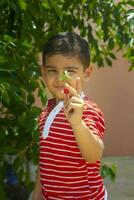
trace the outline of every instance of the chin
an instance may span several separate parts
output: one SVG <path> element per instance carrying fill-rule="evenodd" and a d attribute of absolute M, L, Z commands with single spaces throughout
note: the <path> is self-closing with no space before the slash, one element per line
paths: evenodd
<path fill-rule="evenodd" d="M 63 97 L 57 97 L 55 98 L 59 101 L 62 101 L 63 99 Z"/>
<path fill-rule="evenodd" d="M 61 94 L 53 95 L 57 100 L 58 101 L 62 101 L 63 99 L 63 97 L 62 92 Z"/>

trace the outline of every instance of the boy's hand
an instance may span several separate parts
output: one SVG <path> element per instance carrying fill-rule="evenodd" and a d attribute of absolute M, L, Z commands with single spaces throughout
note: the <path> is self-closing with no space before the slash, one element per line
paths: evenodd
<path fill-rule="evenodd" d="M 66 116 L 68 120 L 71 125 L 72 126 L 74 127 L 81 123 L 82 123 L 82 118 L 84 103 L 83 99 L 80 97 L 81 87 L 81 83 L 80 78 L 77 78 L 76 83 L 76 89 L 72 88 L 71 86 L 67 84 L 65 85 L 69 92 L 63 94 L 64 98 L 64 111 Z"/>

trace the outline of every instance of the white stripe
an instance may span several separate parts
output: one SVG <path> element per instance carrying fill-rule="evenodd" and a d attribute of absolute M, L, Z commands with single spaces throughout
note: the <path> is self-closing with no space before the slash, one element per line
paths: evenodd
<path fill-rule="evenodd" d="M 72 134 L 72 130 L 70 131 L 70 133 L 67 134 L 67 133 L 64 134 L 64 133 L 62 133 L 60 131 L 59 132 L 55 132 L 51 130 L 50 132 L 57 135 L 60 135 L 60 136 L 68 136 L 70 138 L 71 137 L 71 138 L 74 138 L 74 135 Z M 63 128 L 64 131 L 64 128 Z M 70 133 L 71 133 L 71 134 Z M 55 137 L 54 138 L 55 138 Z M 70 140 L 70 139 L 69 139 Z"/>
<path fill-rule="evenodd" d="M 108 199 L 107 190 L 105 188 L 105 195 L 104 200 L 107 200 Z"/>
<path fill-rule="evenodd" d="M 49 152 L 42 152 L 42 151 L 39 153 L 49 155 L 56 156 L 60 158 L 61 156 L 63 159 L 63 155 L 65 159 L 66 158 L 68 158 L 78 160 L 82 160 L 81 157 L 69 156 L 65 155 L 56 154 Z"/>
<path fill-rule="evenodd" d="M 70 127 L 68 128 L 61 127 L 53 125 L 52 124 L 51 128 L 55 128 L 54 129 L 67 131 L 72 133 L 72 129 L 71 131 Z M 67 134 L 66 133 L 66 135 L 67 135 Z"/>
<path fill-rule="evenodd" d="M 69 122 L 64 122 L 63 119 L 66 119 L 64 115 L 64 118 L 62 118 L 62 121 L 54 121 L 54 124 L 58 125 L 57 124 L 59 125 L 59 123 L 65 125 L 69 126 L 69 127 L 70 129 L 70 125 L 67 123 Z M 59 117 L 56 117 L 57 120 Z"/>
<path fill-rule="evenodd" d="M 50 127 L 53 121 L 56 116 L 60 111 L 63 107 L 64 105 L 63 101 L 60 101 L 55 107 L 49 114 L 46 120 L 43 131 L 42 137 L 45 139 L 48 137 Z M 80 97 L 81 95 L 81 99 L 82 98 L 85 96 L 83 92 L 82 91 Z"/>
<path fill-rule="evenodd" d="M 41 180 L 46 181 L 52 182 L 53 184 L 53 182 L 60 183 L 68 184 L 68 185 L 73 184 L 82 183 L 87 181 L 87 180 L 73 181 L 69 181 L 69 183 L 66 181 L 67 182 L 58 180 L 52 180 L 44 178 L 41 178 Z M 74 180 L 74 179 L 73 178 L 73 180 Z"/>
<path fill-rule="evenodd" d="M 90 188 L 87 186 L 77 186 L 79 187 L 75 186 L 76 187 L 71 186 L 60 186 L 58 184 L 58 188 L 69 189 L 71 188 L 70 187 L 72 188 L 71 189 L 77 189 L 75 190 L 79 189 L 86 188 L 86 191 L 90 191 L 88 189 Z M 45 187 L 47 187 L 47 186 L 52 188 L 53 189 L 57 188 L 57 185 L 55 185 L 45 184 Z M 84 190 L 84 192 L 85 192 L 85 191 Z M 98 192 L 98 191 L 97 190 L 97 192 Z"/>
<path fill-rule="evenodd" d="M 70 200 L 78 199 L 78 197 L 70 196 L 65 196 L 67 197 L 60 195 L 61 196 L 57 198 L 59 199 L 56 198 L 58 197 L 49 196 L 50 200 L 55 200 L 69 199 L 69 200 L 72 199 Z M 89 194 L 85 195 L 84 196 L 82 195 L 83 196 L 79 195 L 79 198 L 83 198 L 88 197 L 88 200 L 90 198 Z"/>
<path fill-rule="evenodd" d="M 47 200 L 44 196 L 42 193 L 43 200 Z"/>
<path fill-rule="evenodd" d="M 69 176 L 65 177 L 67 176 L 54 175 L 46 173 L 48 174 L 46 174 L 42 172 L 41 175 L 42 176 L 55 177 L 63 179 L 63 178 L 66 179 L 73 179 L 74 181 L 74 177 L 76 181 L 76 179 L 85 178 L 85 174 L 84 176 L 74 176 L 76 177 Z M 43 168 L 39 167 L 42 169 L 45 169 Z"/>
<path fill-rule="evenodd" d="M 90 119 L 91 120 L 93 118 L 97 120 L 98 120 L 98 117 L 95 115 L 91 114 L 90 115 L 88 111 L 86 114 L 84 112 L 83 116 L 85 119 L 86 121 L 86 119 L 89 120 Z M 87 116 L 88 114 L 88 118 Z"/>
<path fill-rule="evenodd" d="M 58 194 L 59 192 L 59 194 L 62 193 L 63 193 L 63 191 L 59 191 L 56 189 L 57 190 L 53 190 L 47 189 L 47 192 L 53 192 Z M 84 193 L 88 193 L 90 191 L 88 189 L 84 191 L 75 191 L 78 193 L 82 193 L 80 194 Z M 75 192 L 73 191 L 71 191 L 67 190 L 69 191 L 64 191 L 64 193 L 70 194 Z M 44 192 L 46 190 L 44 187 Z M 57 198 L 57 200 L 58 200 L 58 199 Z"/>
<path fill-rule="evenodd" d="M 61 162 L 62 163 L 63 161 L 64 164 L 67 163 L 67 165 L 70 164 L 75 165 L 73 164 L 77 165 L 77 163 L 76 162 L 66 161 L 66 162 L 62 160 L 60 160 L 53 158 L 55 159 L 51 158 L 47 158 L 47 160 L 50 160 L 54 162 Z M 40 156 L 41 159 L 45 157 Z"/>
<path fill-rule="evenodd" d="M 76 150 L 76 146 L 73 146 L 75 147 L 62 143 L 64 144 L 59 143 L 61 144 L 54 142 L 49 141 L 45 142 L 45 143 L 49 145 L 49 144 L 52 145 L 50 144 L 58 146 L 60 149 L 60 147 L 64 147 L 65 149 L 65 147 L 69 148 L 74 149 L 74 152 Z M 40 143 L 40 144 L 44 143 L 42 140 Z M 42 149 L 42 146 L 41 147 Z"/>
<path fill-rule="evenodd" d="M 70 143 L 70 146 L 72 143 L 73 146 L 71 147 L 76 147 L 76 142 L 74 141 L 69 140 L 71 139 L 66 140 L 68 139 L 65 139 L 58 137 L 57 138 L 51 136 L 48 138 L 52 139 L 50 138 L 55 139 L 56 142 L 56 139 L 59 141 L 60 140 L 64 142 L 66 142 Z M 57 133 L 57 135 L 58 135 L 58 134 Z M 56 144 L 57 143 L 55 143 L 55 144 Z"/>
<path fill-rule="evenodd" d="M 46 136 L 48 136 L 50 127 L 55 117 L 63 107 L 63 101 L 60 101 L 59 104 L 57 104 L 55 108 L 50 112 L 46 120 L 44 127 L 42 136 L 44 139 L 48 137 Z"/>
<path fill-rule="evenodd" d="M 61 168 L 62 170 L 65 166 L 65 168 L 68 167 L 72 168 L 76 168 L 77 170 L 82 168 L 86 166 L 85 165 L 79 166 L 81 167 L 76 166 L 72 166 L 64 165 L 57 165 L 49 163 L 50 164 L 45 164 L 44 162 L 40 162 L 40 164 L 49 166 L 58 167 L 60 169 Z"/>
<path fill-rule="evenodd" d="M 66 198 L 69 198 L 69 200 L 72 199 L 70 200 L 74 199 L 72 200 L 77 199 L 78 199 L 78 198 L 73 196 L 69 196 L 65 197 L 60 195 L 60 197 L 68 199 Z M 90 198 L 89 195 L 90 194 L 85 195 L 84 196 L 82 195 L 83 196 L 79 195 L 79 198 L 89 197 L 87 198 L 89 199 Z M 56 200 L 57 200 L 57 199 L 56 198 Z"/>
<path fill-rule="evenodd" d="M 64 171 L 66 170 L 62 171 L 59 169 L 60 170 L 48 169 L 47 167 L 47 172 L 48 174 L 52 172 L 60 173 L 61 176 L 66 173 L 71 174 L 75 174 L 73 175 L 80 173 L 84 173 L 87 171 L 85 170 L 73 171 L 69 170 L 71 171 Z M 41 167 L 40 167 L 43 171 L 45 169 Z M 97 180 L 96 182 L 98 182 Z M 55 176 L 55 175 L 54 174 L 54 176 Z M 63 177 L 64 177 L 64 176 L 63 175 Z"/>
<path fill-rule="evenodd" d="M 49 149 L 59 151 L 70 153 L 80 155 L 80 152 L 77 152 L 64 149 L 58 148 L 54 148 L 46 146 L 45 147 L 41 147 L 40 150 L 41 151 L 43 151 L 43 149 Z M 58 154 L 57 153 L 57 155 L 58 155 Z"/>
<path fill-rule="evenodd" d="M 68 182 L 68 178 L 69 180 L 69 184 L 75 183 L 73 184 L 75 184 L 81 181 L 77 181 L 77 179 L 82 179 L 83 178 L 85 179 L 80 182 L 86 182 L 87 180 L 86 181 L 85 176 L 74 176 L 76 177 L 69 176 L 71 177 L 67 176 L 68 177 L 64 176 L 58 175 L 53 175 L 46 173 L 48 174 L 42 173 L 41 176 L 45 176 L 46 177 L 47 176 L 49 178 L 45 178 L 41 177 L 42 182 L 43 181 L 47 181 L 52 182 L 50 181 L 54 182 L 67 183 L 67 182 L 64 182 L 63 179 L 67 179 Z M 57 178 L 62 180 L 60 181 L 57 180 L 53 181 L 55 180 L 50 180 L 49 177 L 57 177 Z M 92 190 L 93 188 L 97 188 L 102 185 L 100 184 L 96 186 L 92 186 Z M 99 181 L 97 182 L 92 181 L 92 183 L 90 180 L 89 186 L 90 184 L 99 183 Z M 72 181 L 76 180 L 76 182 L 72 182 L 70 179 L 74 180 Z M 50 186 L 52 186 L 51 184 Z"/>
<path fill-rule="evenodd" d="M 62 117 L 61 114 L 56 117 L 57 120 L 62 120 L 57 122 L 58 123 L 59 123 L 63 122 L 64 124 L 64 121 L 62 121 L 66 119 L 64 114 Z M 69 124 L 67 123 L 65 122 L 65 124 Z"/>

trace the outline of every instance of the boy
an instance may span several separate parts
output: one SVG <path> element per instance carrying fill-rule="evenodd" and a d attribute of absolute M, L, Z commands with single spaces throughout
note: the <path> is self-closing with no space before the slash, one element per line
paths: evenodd
<path fill-rule="evenodd" d="M 99 173 L 100 169 L 100 162 L 102 155 L 104 146 L 102 140 L 104 132 L 104 122 L 102 114 L 97 105 L 84 95 L 82 90 L 85 79 L 90 77 L 92 70 L 90 66 L 90 55 L 88 43 L 78 35 L 75 33 L 67 33 L 60 33 L 50 39 L 45 45 L 43 49 L 43 61 L 42 74 L 47 87 L 54 97 L 54 99 L 49 100 L 47 106 L 40 116 L 39 124 L 40 136 L 39 166 L 36 185 L 33 196 L 33 200 L 38 200 L 43 199 L 50 200 L 62 200 L 66 199 L 71 200 L 77 199 L 78 200 L 106 200 L 107 196 L 103 181 Z M 69 74 L 70 78 L 66 80 L 62 79 L 61 78 L 66 70 Z"/>

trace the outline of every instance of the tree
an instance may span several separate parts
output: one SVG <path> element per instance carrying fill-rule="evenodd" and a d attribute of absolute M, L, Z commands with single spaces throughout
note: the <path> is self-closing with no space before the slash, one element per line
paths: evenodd
<path fill-rule="evenodd" d="M 123 55 L 130 61 L 130 66 L 129 70 L 134 70 L 134 51 L 133 47 L 134 43 L 134 12 L 133 8 L 134 4 L 133 0 L 123 0 L 117 4 L 112 0 L 75 0 L 71 1 L 59 0 L 1 0 L 0 3 L 0 85 L 0 139 L 1 143 L 0 152 L 0 195 L 2 199 L 6 199 L 4 192 L 5 185 L 4 182 L 8 166 L 7 155 L 12 155 L 14 158 L 12 162 L 13 168 L 17 174 L 20 184 L 23 180 L 29 191 L 31 191 L 33 184 L 27 168 L 27 160 L 37 164 L 38 144 L 38 128 L 37 126 L 38 116 L 41 111 L 39 107 L 35 106 L 35 90 L 44 105 L 47 100 L 44 90 L 45 86 L 40 78 L 40 67 L 38 61 L 38 55 L 41 50 L 44 43 L 49 37 L 57 32 L 79 30 L 81 35 L 82 36 L 87 38 L 91 45 L 92 58 L 92 62 L 96 62 L 99 68 L 105 65 L 112 66 L 112 60 L 116 58 L 115 54 L 113 52 L 121 50 L 123 51 Z M 111 168 L 111 174 L 115 175 L 115 169 Z M 107 168 L 106 167 L 103 173 L 105 177 Z"/>

